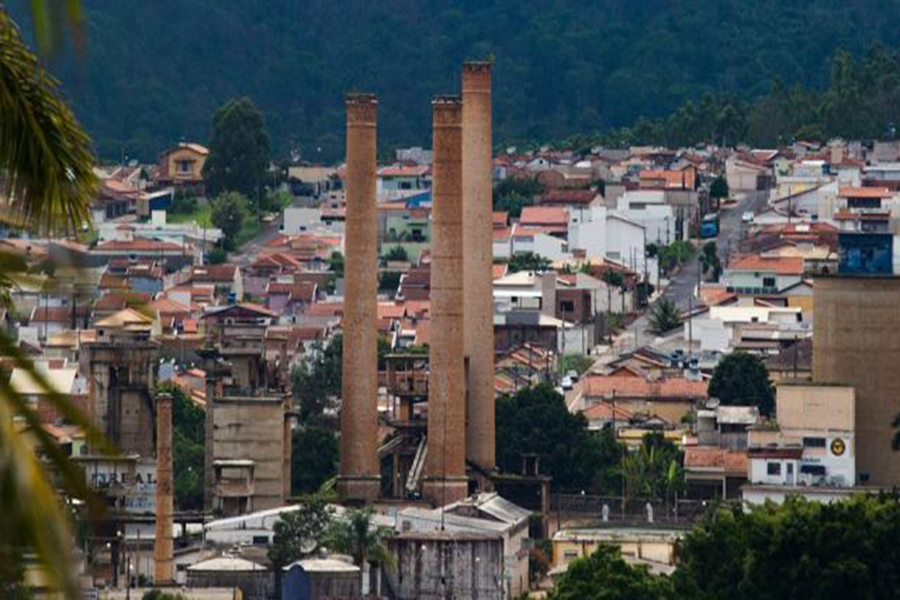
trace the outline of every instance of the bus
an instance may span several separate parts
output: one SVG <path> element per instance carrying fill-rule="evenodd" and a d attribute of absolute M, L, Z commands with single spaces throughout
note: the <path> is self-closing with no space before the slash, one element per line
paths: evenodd
<path fill-rule="evenodd" d="M 714 238 L 718 236 L 719 232 L 719 217 L 718 213 L 711 213 L 703 217 L 700 226 L 700 239 Z"/>

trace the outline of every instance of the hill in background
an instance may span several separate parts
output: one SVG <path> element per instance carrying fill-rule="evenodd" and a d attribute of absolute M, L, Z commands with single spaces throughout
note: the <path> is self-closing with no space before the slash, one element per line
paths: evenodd
<path fill-rule="evenodd" d="M 99 155 L 117 160 L 122 154 L 150 161 L 161 148 L 180 139 L 207 140 L 213 110 L 235 96 L 250 96 L 266 114 L 275 156 L 286 156 L 293 144 L 307 160 L 337 160 L 343 153 L 343 93 L 353 90 L 375 91 L 381 99 L 380 136 L 383 150 L 399 145 L 428 143 L 431 96 L 458 90 L 459 63 L 466 58 L 495 57 L 495 140 L 504 144 L 547 139 L 629 125 L 640 116 L 659 117 L 710 91 L 749 99 L 768 92 L 773 78 L 819 88 L 828 84 L 831 58 L 838 47 L 860 55 L 877 42 L 896 48 L 900 32 L 900 2 L 893 0 L 825 0 L 803 3 L 768 0 L 605 0 L 594 2 L 563 0 L 210 0 L 134 2 L 119 0 L 84 0 L 88 18 L 86 55 L 51 61 L 51 70 L 61 78 L 79 117 L 94 137 Z M 25 1 L 11 8 L 28 31 Z"/>

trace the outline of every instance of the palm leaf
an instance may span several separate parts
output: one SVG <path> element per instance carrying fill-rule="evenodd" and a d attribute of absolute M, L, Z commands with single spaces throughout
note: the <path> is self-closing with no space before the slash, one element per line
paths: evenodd
<path fill-rule="evenodd" d="M 92 169 L 93 159 L 90 149 L 90 141 L 59 94 L 57 82 L 47 73 L 25 45 L 15 25 L 7 13 L 0 8 L 0 142 L 0 172 L 5 174 L 6 180 L 0 194 L 6 196 L 5 219 L 45 233 L 75 234 L 90 222 L 89 201 L 96 189 L 97 181 Z"/>

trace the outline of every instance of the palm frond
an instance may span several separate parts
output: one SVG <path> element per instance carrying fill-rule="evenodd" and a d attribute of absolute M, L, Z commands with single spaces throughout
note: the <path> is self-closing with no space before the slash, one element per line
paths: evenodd
<path fill-rule="evenodd" d="M 74 597 L 77 586 L 71 554 L 72 540 L 67 513 L 37 453 L 44 456 L 60 480 L 61 486 L 69 496 L 86 501 L 90 510 L 99 510 L 103 505 L 87 485 L 82 472 L 71 462 L 44 428 L 37 413 L 18 392 L 11 387 L 8 381 L 0 379 L 0 501 L 4 514 L 0 528 L 0 539 L 22 546 L 36 553 L 50 581 L 68 597 Z M 92 445 L 105 452 L 112 452 L 111 447 L 89 421 L 51 386 L 44 375 L 5 332 L 0 331 L 0 354 L 11 359 L 14 367 L 23 369 L 46 393 L 46 397 L 67 421 L 81 427 Z M 23 431 L 16 430 L 13 417 L 19 417 L 27 427 Z"/>
<path fill-rule="evenodd" d="M 0 8 L 0 142 L 0 171 L 6 179 L 0 194 L 6 196 L 5 218 L 48 234 L 54 233 L 73 234 L 89 223 L 89 202 L 95 192 L 97 181 L 92 169 L 93 163 L 89 139 L 60 95 L 57 82 L 45 70 L 24 43 L 18 30 L 8 14 Z"/>

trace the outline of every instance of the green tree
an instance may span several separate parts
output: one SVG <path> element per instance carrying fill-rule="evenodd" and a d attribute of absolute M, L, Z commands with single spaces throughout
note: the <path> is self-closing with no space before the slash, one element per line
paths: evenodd
<path fill-rule="evenodd" d="M 711 184 L 709 193 L 712 198 L 720 199 L 728 197 L 730 192 L 727 180 L 724 176 L 720 175 L 715 178 Z"/>
<path fill-rule="evenodd" d="M 332 522 L 332 512 L 325 498 L 319 495 L 305 497 L 294 511 L 283 512 L 273 526 L 274 536 L 267 552 L 275 573 L 276 597 L 281 598 L 281 584 L 283 568 L 296 561 L 315 554 L 318 550 Z"/>
<path fill-rule="evenodd" d="M 364 574 L 364 566 L 369 560 L 374 560 L 390 568 L 394 563 L 393 558 L 386 546 L 386 540 L 393 536 L 393 531 L 390 527 L 378 526 L 372 522 L 373 510 L 370 508 L 350 509 L 343 518 L 332 521 L 325 535 L 325 543 L 330 550 L 351 556 L 355 564 L 360 567 L 360 573 L 361 581 Z"/>
<path fill-rule="evenodd" d="M 207 260 L 209 264 L 213 265 L 217 265 L 225 263 L 227 261 L 228 257 L 227 251 L 223 248 L 219 246 L 215 246 L 207 255 Z"/>
<path fill-rule="evenodd" d="M 249 98 L 233 99 L 217 110 L 213 118 L 210 152 L 203 168 L 203 173 L 208 195 L 217 196 L 228 191 L 239 192 L 249 198 L 260 198 L 269 162 L 269 137 L 262 114 Z"/>
<path fill-rule="evenodd" d="M 545 192 L 545 187 L 536 178 L 507 177 L 495 186 L 493 192 L 493 200 L 494 210 L 501 212 L 508 212 L 511 217 L 516 218 L 520 217 L 523 208 L 534 204 L 535 197 Z"/>
<path fill-rule="evenodd" d="M 204 503 L 204 481 L 205 411 L 190 399 L 181 388 L 167 383 L 158 387 L 158 393 L 168 393 L 172 396 L 173 404 L 172 418 L 173 422 L 173 465 L 176 509 L 184 511 L 202 511 Z"/>
<path fill-rule="evenodd" d="M 292 494 L 307 494 L 317 492 L 325 482 L 335 477 L 337 473 L 339 450 L 337 437 L 331 429 L 315 425 L 307 425 L 294 430 L 292 437 Z"/>
<path fill-rule="evenodd" d="M 658 300 L 652 308 L 649 319 L 650 325 L 650 331 L 657 335 L 663 335 L 671 331 L 680 325 L 682 320 L 680 312 L 674 301 L 664 297 Z"/>
<path fill-rule="evenodd" d="M 617 547 L 601 543 L 593 553 L 586 557 L 577 559 L 570 564 L 549 596 L 549 600 L 661 600 L 673 598 L 672 586 L 668 578 L 651 575 L 646 567 L 632 566 L 626 563 Z"/>
<path fill-rule="evenodd" d="M 7 199 L 4 221 L 12 229 L 28 230 L 61 237 L 76 235 L 90 222 L 89 204 L 97 188 L 89 139 L 66 104 L 54 80 L 25 45 L 17 27 L 4 8 L 0 7 L 0 174 L 0 196 Z M 64 501 L 65 497 L 94 500 L 79 470 L 68 460 L 45 429 L 32 405 L 4 380 L 0 380 L 0 483 L 0 560 L 7 562 L 1 574 L 16 565 L 7 564 L 21 548 L 36 556 L 50 582 L 70 597 L 76 597 L 78 587 L 71 554 L 73 540 Z M 7 332 L 0 332 L 0 354 L 6 358 L 7 367 L 25 369 L 65 419 L 84 428 L 94 448 L 109 449 L 92 425 L 57 392 Z M 42 2 L 33 4 L 38 39 L 47 41 L 42 24 L 66 22 L 56 9 L 48 16 Z M 9 290 L 12 272 L 25 270 L 23 264 L 4 256 L 0 262 L 0 286 Z M 80 19 L 80 2 L 68 2 L 70 20 Z M 24 419 L 25 431 L 14 426 L 14 415 Z M 20 583 L 6 580 L 0 582 L 2 588 Z"/>
<path fill-rule="evenodd" d="M 329 269 L 331 271 L 338 277 L 343 277 L 344 273 L 344 257 L 342 253 L 338 252 L 332 252 L 328 259 Z"/>
<path fill-rule="evenodd" d="M 237 192 L 224 192 L 213 200 L 211 217 L 213 224 L 223 232 L 223 243 L 228 248 L 233 248 L 234 240 L 243 227 L 247 210 L 247 200 L 243 195 Z"/>
<path fill-rule="evenodd" d="M 900 505 L 895 494 L 857 495 L 845 501 L 825 504 L 806 500 L 799 496 L 789 496 L 783 505 L 768 503 L 748 511 L 743 507 L 714 511 L 697 527 L 687 534 L 677 549 L 677 569 L 671 578 L 677 597 L 704 600 L 735 600 L 797 598 L 861 598 L 886 599 L 895 596 L 900 550 L 896 541 L 900 535 Z"/>
<path fill-rule="evenodd" d="M 700 262 L 703 274 L 709 274 L 713 281 L 718 281 L 721 275 L 722 267 L 718 254 L 716 242 L 710 241 L 704 244 L 700 258 Z"/>
<path fill-rule="evenodd" d="M 621 469 L 625 482 L 626 496 L 632 498 L 647 498 L 668 500 L 674 500 L 676 494 L 684 489 L 683 460 L 682 454 L 673 443 L 665 439 L 660 432 L 645 434 L 640 447 L 635 451 L 628 454 L 621 462 Z"/>
<path fill-rule="evenodd" d="M 767 370 L 762 360 L 755 356 L 744 352 L 735 352 L 722 359 L 716 367 L 709 385 L 708 392 L 709 396 L 717 398 L 725 405 L 757 406 L 763 415 L 771 415 L 775 407 L 775 396 L 774 389 Z"/>
<path fill-rule="evenodd" d="M 342 335 L 336 334 L 326 345 L 316 341 L 306 357 L 295 369 L 292 376 L 293 384 L 293 396 L 299 405 L 301 421 L 306 424 L 320 424 L 328 421 L 328 413 L 336 408 L 336 399 L 341 395 L 342 369 Z"/>
<path fill-rule="evenodd" d="M 508 264 L 508 272 L 511 274 L 520 271 L 527 271 L 542 272 L 547 270 L 551 264 L 549 260 L 532 252 L 515 254 L 510 257 Z"/>
<path fill-rule="evenodd" d="M 498 398 L 496 405 L 496 440 L 498 463 L 502 470 L 509 473 L 521 473 L 523 456 L 537 454 L 540 458 L 541 472 L 553 477 L 552 485 L 558 490 L 577 491 L 614 492 L 619 490 L 618 461 L 622 453 L 614 435 L 607 431 L 596 433 L 588 431 L 584 415 L 571 413 L 566 406 L 563 397 L 546 384 L 520 391 L 514 395 Z"/>
<path fill-rule="evenodd" d="M 402 246 L 392 246 L 387 252 L 384 256 L 385 261 L 399 261 L 403 262 L 408 261 L 409 258 L 406 249 Z"/>

